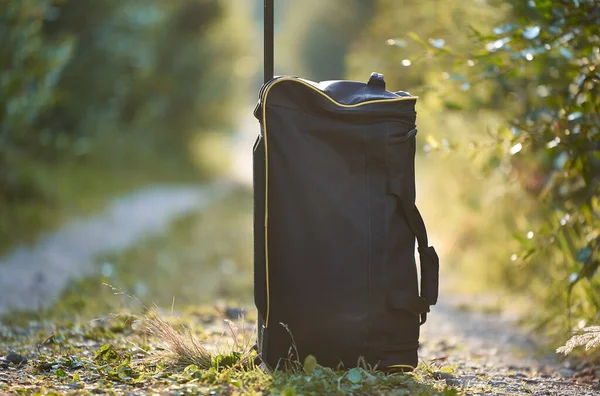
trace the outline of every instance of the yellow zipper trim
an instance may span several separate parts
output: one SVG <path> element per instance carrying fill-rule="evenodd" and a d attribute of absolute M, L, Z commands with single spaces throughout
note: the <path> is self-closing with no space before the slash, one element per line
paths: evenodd
<path fill-rule="evenodd" d="M 388 102 L 392 102 L 408 100 L 415 100 L 419 97 L 414 96 L 410 96 L 388 99 L 378 99 L 351 105 L 341 104 L 314 86 L 300 79 L 291 77 L 281 77 L 272 82 L 266 89 L 262 101 L 262 115 L 265 151 L 265 212 L 264 223 L 265 251 L 266 290 L 266 309 L 265 328 L 269 328 L 270 310 L 270 297 L 269 274 L 268 231 L 268 184 L 269 167 L 268 152 L 268 147 L 266 113 L 266 103 L 268 95 L 272 87 L 281 82 L 286 81 L 294 81 L 302 84 L 310 88 L 338 106 L 345 108 L 354 108 L 370 104 Z"/>
<path fill-rule="evenodd" d="M 413 371 L 415 370 L 415 367 L 408 365 L 396 364 L 398 365 L 395 365 L 385 366 L 385 369 L 407 369 Z"/>

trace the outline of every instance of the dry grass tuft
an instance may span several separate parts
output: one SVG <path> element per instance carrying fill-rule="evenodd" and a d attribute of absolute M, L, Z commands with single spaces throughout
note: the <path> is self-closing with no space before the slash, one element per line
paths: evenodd
<path fill-rule="evenodd" d="M 591 326 L 582 329 L 580 333 L 575 335 L 569 339 L 565 345 L 561 347 L 556 350 L 557 353 L 562 353 L 566 355 L 572 352 L 574 348 L 585 345 L 585 349 L 586 351 L 600 346 L 600 326 Z"/>
<path fill-rule="evenodd" d="M 160 316 L 156 310 L 151 310 L 140 319 L 143 331 L 150 336 L 156 339 L 161 343 L 162 352 L 150 359 L 157 361 L 163 361 L 169 365 L 181 368 L 191 365 L 195 365 L 200 369 L 210 369 L 213 359 L 213 357 L 210 351 L 204 347 L 202 343 L 187 327 L 183 326 L 181 330 L 178 330 Z"/>

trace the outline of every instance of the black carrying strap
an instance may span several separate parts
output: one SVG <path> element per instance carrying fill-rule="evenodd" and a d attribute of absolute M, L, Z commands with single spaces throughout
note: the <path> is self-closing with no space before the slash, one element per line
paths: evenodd
<path fill-rule="evenodd" d="M 428 238 L 424 222 L 420 213 L 415 204 L 409 201 L 405 194 L 400 195 L 401 206 L 410 228 L 417 238 L 421 269 L 421 296 L 426 299 L 429 305 L 436 305 L 438 298 L 439 268 L 439 259 L 433 246 L 428 246 Z"/>
<path fill-rule="evenodd" d="M 264 83 L 266 83 L 273 78 L 274 72 L 274 0 L 264 0 Z"/>
<path fill-rule="evenodd" d="M 434 248 L 428 245 L 428 239 L 425 225 L 422 217 L 418 209 L 403 190 L 402 186 L 403 182 L 402 178 L 395 177 L 389 180 L 389 191 L 397 197 L 402 211 L 410 228 L 417 240 L 420 260 L 421 276 L 421 297 L 427 301 L 428 305 L 435 305 L 438 299 L 439 277 L 439 259 Z M 421 314 L 421 324 L 425 323 L 428 314 L 425 312 Z"/>

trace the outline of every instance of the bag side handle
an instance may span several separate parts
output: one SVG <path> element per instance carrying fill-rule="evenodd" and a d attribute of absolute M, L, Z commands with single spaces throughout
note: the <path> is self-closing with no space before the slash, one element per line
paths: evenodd
<path fill-rule="evenodd" d="M 420 213 L 416 205 L 409 198 L 402 187 L 402 177 L 397 178 L 392 178 L 388 180 L 388 191 L 392 194 L 396 196 L 400 209 L 417 241 L 420 263 L 421 274 L 420 285 L 420 297 L 430 306 L 436 304 L 438 299 L 439 279 L 439 259 L 434 247 L 428 245 L 428 238 L 424 222 Z M 421 324 L 424 324 L 427 318 L 427 311 L 421 314 Z"/>

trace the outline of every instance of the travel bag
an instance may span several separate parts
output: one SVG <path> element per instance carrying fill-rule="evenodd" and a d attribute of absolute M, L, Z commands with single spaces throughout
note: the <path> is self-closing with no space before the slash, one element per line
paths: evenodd
<path fill-rule="evenodd" d="M 265 78 L 254 113 L 262 128 L 253 150 L 254 194 L 254 296 L 258 314 L 257 350 L 260 360 L 270 369 L 292 367 L 311 355 L 323 366 L 339 368 L 365 364 L 384 370 L 410 370 L 416 367 L 420 328 L 431 306 L 437 302 L 439 261 L 434 248 L 429 246 L 424 223 L 415 203 L 416 97 L 402 91 L 387 91 L 383 75 L 374 72 L 366 83 L 346 80 L 315 82 L 292 76 L 273 77 L 273 0 L 265 0 Z M 416 240 L 420 259 L 420 288 L 415 257 Z"/>

